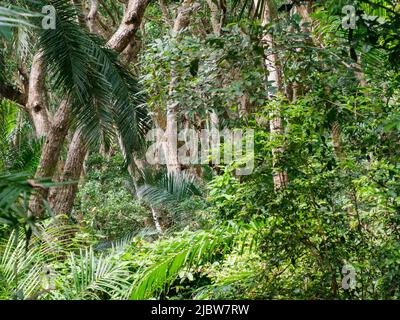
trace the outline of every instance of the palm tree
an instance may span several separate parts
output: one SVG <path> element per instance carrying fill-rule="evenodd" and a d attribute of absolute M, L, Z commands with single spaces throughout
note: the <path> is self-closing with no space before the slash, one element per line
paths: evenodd
<path fill-rule="evenodd" d="M 39 112 L 47 109 L 39 100 L 43 93 L 44 74 L 51 76 L 51 91 L 60 101 L 59 106 L 54 113 L 51 123 L 45 126 L 41 126 L 38 135 L 47 135 L 42 149 L 40 161 L 35 178 L 50 178 L 54 175 L 64 141 L 69 129 L 77 130 L 77 138 L 73 139 L 81 149 L 100 144 L 107 145 L 119 135 L 128 161 L 130 161 L 133 150 L 139 150 L 143 145 L 143 137 L 149 125 L 147 112 L 139 93 L 140 89 L 134 77 L 119 62 L 117 53 L 124 49 L 124 44 L 136 30 L 141 21 L 128 20 L 131 15 L 143 16 L 148 1 L 138 0 L 130 1 L 120 27 L 107 43 L 98 36 L 90 33 L 76 21 L 80 13 L 65 0 L 54 0 L 49 2 L 39 1 L 33 3 L 21 0 L 20 4 L 33 12 L 40 12 L 43 5 L 53 5 L 57 13 L 57 24 L 55 30 L 35 28 L 38 52 L 35 57 L 31 72 L 31 80 L 37 80 L 32 85 L 31 96 L 28 100 L 28 109 L 33 114 L 32 118 L 37 120 Z M 34 196 L 31 200 L 30 211 L 35 215 L 40 216 L 42 212 L 41 198 L 47 199 L 48 190 L 43 190 L 40 196 Z M 63 197 L 54 197 L 54 208 L 70 209 L 70 205 L 62 206 Z M 72 175 L 65 171 L 62 180 L 79 178 L 80 170 Z M 72 146 L 70 159 L 76 159 L 76 146 Z M 80 152 L 78 163 L 83 162 L 85 152 Z M 39 25 L 42 20 L 33 18 L 31 23 Z M 70 192 L 67 203 L 74 198 L 74 192 Z M 50 122 L 44 115 L 44 122 Z"/>

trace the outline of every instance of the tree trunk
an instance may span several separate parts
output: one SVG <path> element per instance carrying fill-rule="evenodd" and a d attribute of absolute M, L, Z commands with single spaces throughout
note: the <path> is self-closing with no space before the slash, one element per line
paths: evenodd
<path fill-rule="evenodd" d="M 140 26 L 145 10 L 148 4 L 148 0 L 130 0 L 128 4 L 124 14 L 123 19 L 118 29 L 110 39 L 107 44 L 108 47 L 120 52 L 126 48 L 129 43 L 131 38 L 133 37 Z"/>
<path fill-rule="evenodd" d="M 59 182 L 72 182 L 65 186 L 55 187 L 55 191 L 49 199 L 50 206 L 55 214 L 64 214 L 68 215 L 72 209 L 78 188 L 78 181 L 81 175 L 83 168 L 84 162 L 87 152 L 87 147 L 83 139 L 80 131 L 78 129 L 75 133 L 70 144 L 67 157 L 64 168 L 63 173 Z"/>
<path fill-rule="evenodd" d="M 265 59 L 265 64 L 268 74 L 267 81 L 278 93 L 282 91 L 282 76 L 278 60 L 277 55 L 274 51 L 274 42 L 273 35 L 269 33 L 265 33 L 263 37 L 263 41 L 265 45 L 271 52 L 267 53 Z M 279 161 L 282 155 L 285 151 L 283 146 L 273 148 L 272 153 L 273 177 L 274 188 L 278 191 L 288 184 L 288 177 L 287 172 L 279 168 Z M 269 125 L 271 139 L 273 140 L 280 136 L 282 136 L 284 132 L 281 115 L 279 109 L 273 109 L 270 114 L 271 118 Z M 272 0 L 265 0 L 265 7 L 263 15 L 263 26 L 268 24 L 276 19 L 276 11 Z M 269 94 L 270 98 L 274 98 L 273 94 Z"/>
<path fill-rule="evenodd" d="M 177 119 L 177 114 L 179 103 L 173 99 L 178 81 L 175 70 L 175 64 L 171 61 L 171 78 L 169 90 L 169 100 L 167 104 L 166 126 L 165 135 L 164 152 L 168 173 L 177 173 L 181 171 L 181 167 L 179 163 L 177 148 L 177 138 L 178 134 Z M 191 12 L 197 7 L 194 3 L 194 0 L 184 0 L 182 4 L 178 9 L 178 13 L 174 22 L 174 26 L 172 32 L 173 37 L 175 37 L 184 29 L 189 25 L 190 20 L 189 20 Z"/>
<path fill-rule="evenodd" d="M 206 0 L 208 6 L 210 10 L 211 15 L 210 18 L 213 31 L 215 35 L 220 35 L 221 33 L 222 23 L 221 25 L 222 19 L 218 19 L 219 9 L 218 5 L 212 0 Z"/>
<path fill-rule="evenodd" d="M 42 148 L 41 156 L 35 176 L 36 179 L 47 178 L 52 178 L 55 172 L 61 149 L 66 136 L 68 132 L 69 125 L 70 111 L 69 112 L 70 105 L 68 100 L 63 100 L 54 117 L 48 132 L 45 143 Z M 46 188 L 36 194 L 32 195 L 29 205 L 30 214 L 36 217 L 42 217 L 44 209 L 43 204 L 43 200 L 47 198 L 48 192 Z"/>
<path fill-rule="evenodd" d="M 29 80 L 29 85 L 27 105 L 28 110 L 34 125 L 37 137 L 41 137 L 46 135 L 49 129 L 50 125 L 50 117 L 47 106 L 45 96 L 45 89 L 44 85 L 45 79 L 45 63 L 43 57 L 43 53 L 44 52 L 40 51 L 35 54 L 33 58 Z"/>
<path fill-rule="evenodd" d="M 94 33 L 98 33 L 96 25 L 96 20 L 98 8 L 98 1 L 96 0 L 91 0 L 91 3 L 90 10 L 87 16 L 86 17 L 88 27 L 90 32 Z"/>
<path fill-rule="evenodd" d="M 46 177 L 47 178 L 53 176 L 58 160 L 59 155 L 65 138 L 68 132 L 70 115 L 70 111 L 69 109 L 70 105 L 68 100 L 64 100 L 61 104 L 56 113 L 53 119 L 53 121 L 49 129 L 46 141 L 42 149 L 42 152 L 38 168 L 37 169 L 35 177 L 38 178 Z"/>

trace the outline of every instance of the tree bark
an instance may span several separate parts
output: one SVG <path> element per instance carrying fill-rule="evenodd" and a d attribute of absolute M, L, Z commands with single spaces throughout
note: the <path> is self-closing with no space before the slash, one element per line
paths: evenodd
<path fill-rule="evenodd" d="M 218 5 L 212 0 L 206 0 L 208 6 L 210 10 L 210 17 L 211 23 L 213 30 L 214 34 L 219 35 L 221 34 L 221 30 L 222 26 L 221 21 L 222 23 L 222 19 L 218 19 L 219 9 Z"/>
<path fill-rule="evenodd" d="M 67 157 L 62 175 L 60 181 L 63 182 L 71 182 L 67 186 L 55 187 L 55 191 L 53 194 L 53 199 L 51 196 L 49 199 L 50 206 L 56 214 L 69 214 L 72 209 L 78 188 L 78 181 L 81 175 L 83 168 L 84 162 L 87 152 L 87 147 L 79 130 L 75 132 L 75 133 L 70 144 Z"/>
<path fill-rule="evenodd" d="M 148 4 L 148 0 L 130 0 L 128 4 L 121 23 L 118 29 L 110 39 L 107 44 L 108 47 L 120 52 L 127 47 L 131 38 L 133 37 L 140 26 L 145 10 Z"/>
<path fill-rule="evenodd" d="M 96 25 L 96 21 L 98 8 L 98 1 L 96 0 L 91 0 L 91 4 L 89 12 L 86 18 L 88 27 L 90 32 L 94 33 L 98 33 Z"/>
<path fill-rule="evenodd" d="M 177 148 L 177 138 L 178 134 L 177 119 L 177 113 L 179 105 L 179 102 L 175 101 L 174 97 L 178 81 L 175 69 L 175 63 L 171 62 L 171 79 L 169 89 L 169 100 L 167 104 L 166 127 L 165 133 L 164 152 L 168 173 L 177 173 L 181 171 L 181 167 L 179 163 Z M 178 9 L 172 32 L 172 36 L 175 37 L 189 25 L 191 12 L 198 6 L 193 0 L 184 0 L 182 4 Z"/>
<path fill-rule="evenodd" d="M 64 100 L 61 104 L 56 113 L 51 124 L 44 144 L 42 148 L 41 156 L 35 176 L 36 179 L 47 178 L 52 178 L 55 172 L 63 143 L 68 132 L 70 115 L 70 110 L 69 112 L 70 105 L 68 100 Z M 48 192 L 46 188 L 36 194 L 32 195 L 29 206 L 30 214 L 36 217 L 41 217 L 44 211 L 43 200 L 47 198 Z"/>
<path fill-rule="evenodd" d="M 33 58 L 29 80 L 29 88 L 28 93 L 27 108 L 29 112 L 33 122 L 35 129 L 37 137 L 41 137 L 46 135 L 49 129 L 50 125 L 50 114 L 49 114 L 45 96 L 45 62 L 43 58 L 43 53 L 44 52 L 40 51 L 35 54 Z"/>
<path fill-rule="evenodd" d="M 274 51 L 275 47 L 274 42 L 273 35 L 269 33 L 265 33 L 263 37 L 263 41 L 265 45 L 271 52 L 267 53 L 265 59 L 265 64 L 268 74 L 268 83 L 278 92 L 282 92 L 282 76 L 277 55 Z M 280 190 L 286 186 L 288 182 L 288 175 L 286 171 L 279 168 L 279 162 L 281 157 L 285 151 L 283 145 L 273 148 L 272 153 L 273 181 L 275 190 Z M 270 113 L 271 119 L 269 125 L 271 139 L 273 140 L 280 136 L 282 136 L 284 132 L 281 115 L 279 109 L 274 108 Z M 266 0 L 263 16 L 263 24 L 264 26 L 276 20 L 277 14 L 272 0 Z M 269 94 L 270 98 L 274 98 L 273 94 Z"/>

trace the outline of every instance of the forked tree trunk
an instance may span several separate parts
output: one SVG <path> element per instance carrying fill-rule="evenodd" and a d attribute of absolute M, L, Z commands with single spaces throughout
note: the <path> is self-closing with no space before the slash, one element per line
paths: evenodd
<path fill-rule="evenodd" d="M 146 8 L 148 4 L 148 0 L 130 0 L 125 11 L 121 24 L 117 30 L 110 39 L 107 44 L 108 47 L 120 52 L 126 48 L 129 43 L 131 39 L 139 28 Z"/>

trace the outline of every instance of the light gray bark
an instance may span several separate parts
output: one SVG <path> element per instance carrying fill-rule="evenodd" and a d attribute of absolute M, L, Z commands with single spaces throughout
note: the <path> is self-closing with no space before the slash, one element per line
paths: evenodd
<path fill-rule="evenodd" d="M 41 137 L 46 135 L 49 129 L 50 124 L 51 120 L 46 101 L 45 92 L 45 63 L 42 51 L 38 51 L 33 57 L 29 80 L 29 84 L 27 104 L 26 106 L 30 115 L 35 128 L 36 134 L 37 137 Z"/>
<path fill-rule="evenodd" d="M 175 69 L 175 64 L 171 62 L 171 79 L 169 89 L 169 100 L 167 104 L 166 126 L 165 135 L 164 152 L 168 173 L 176 173 L 181 171 L 181 167 L 179 163 L 177 148 L 177 137 L 178 133 L 177 118 L 177 113 L 179 105 L 179 102 L 175 101 L 174 97 L 177 85 L 178 85 L 178 80 Z M 190 15 L 199 5 L 192 0 L 184 0 L 182 4 L 178 9 L 172 32 L 173 37 L 175 37 L 183 30 L 188 27 L 190 20 Z"/>
<path fill-rule="evenodd" d="M 88 28 L 89 26 L 89 31 L 93 33 L 98 33 L 96 25 L 96 21 L 98 8 L 98 1 L 96 0 L 90 0 L 91 3 L 89 12 L 86 17 Z"/>
<path fill-rule="evenodd" d="M 265 33 L 263 37 L 263 41 L 268 51 L 265 58 L 265 64 L 268 74 L 267 80 L 277 92 L 282 92 L 282 76 L 277 55 L 274 51 L 275 48 L 273 35 L 269 33 Z M 288 177 L 287 172 L 279 168 L 279 160 L 285 151 L 283 146 L 279 146 L 272 149 L 273 181 L 275 190 L 280 190 L 288 184 Z M 281 115 L 279 109 L 273 109 L 270 114 L 270 119 L 269 126 L 271 139 L 276 139 L 284 133 L 284 130 Z M 266 0 L 263 16 L 263 24 L 266 25 L 272 22 L 276 19 L 277 13 L 272 0 Z M 270 98 L 274 98 L 272 94 L 270 94 Z"/>

